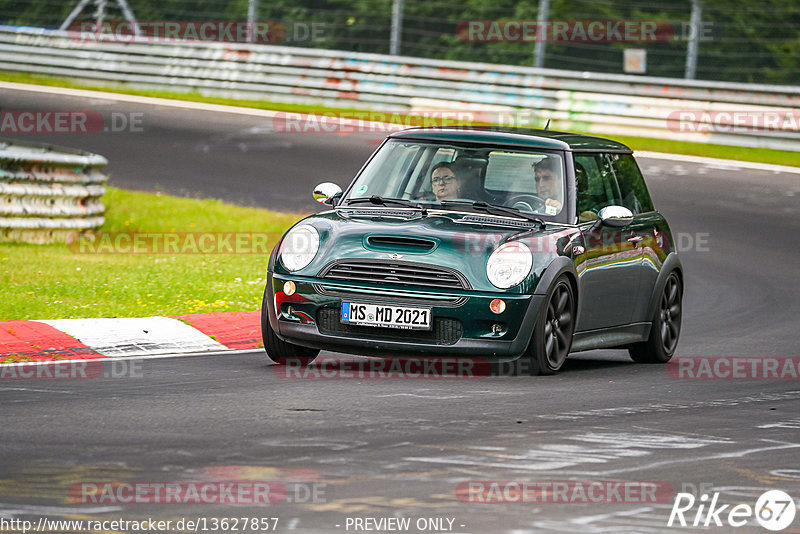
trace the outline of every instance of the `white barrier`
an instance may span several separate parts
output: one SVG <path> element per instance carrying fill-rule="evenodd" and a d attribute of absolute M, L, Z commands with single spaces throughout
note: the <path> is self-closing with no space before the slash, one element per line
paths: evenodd
<path fill-rule="evenodd" d="M 99 198 L 106 192 L 103 184 L 108 179 L 99 169 L 108 163 L 102 156 L 43 145 L 25 144 L 0 139 L 0 241 L 18 241 L 38 243 L 65 242 L 69 236 L 79 232 L 97 228 L 104 223 L 104 207 Z"/>
<path fill-rule="evenodd" d="M 522 126 L 540 126 L 551 118 L 551 128 L 733 145 L 800 150 L 800 87 L 694 81 L 448 61 L 256 44 L 203 42 L 141 43 L 110 39 L 82 38 L 81 34 L 0 26 L 0 70 L 22 71 L 110 83 L 260 100 L 382 110 L 447 110 L 482 109 L 503 114 L 507 121 L 521 118 Z M 770 123 L 765 117 L 779 118 Z"/>

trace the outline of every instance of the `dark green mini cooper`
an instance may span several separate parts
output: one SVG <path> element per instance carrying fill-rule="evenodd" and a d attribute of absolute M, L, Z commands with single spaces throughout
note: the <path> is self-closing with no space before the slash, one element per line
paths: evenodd
<path fill-rule="evenodd" d="M 300 221 L 284 235 L 271 256 L 262 310 L 262 328 L 265 351 L 276 363 L 310 363 L 321 349 L 382 357 L 413 356 L 483 357 L 494 363 L 521 359 L 533 375 L 557 373 L 570 352 L 601 348 L 626 348 L 636 362 L 667 362 L 675 352 L 681 325 L 683 274 L 667 221 L 655 209 L 630 148 L 610 140 L 567 133 L 522 129 L 469 128 L 436 129 L 420 128 L 390 134 L 345 191 L 328 182 L 317 187 L 313 196 L 331 209 Z"/>

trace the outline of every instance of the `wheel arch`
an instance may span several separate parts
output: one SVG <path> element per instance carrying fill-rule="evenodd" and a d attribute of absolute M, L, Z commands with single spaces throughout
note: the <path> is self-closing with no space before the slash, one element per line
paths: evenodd
<path fill-rule="evenodd" d="M 652 293 L 649 298 L 648 317 L 652 318 L 654 316 L 667 280 L 671 273 L 675 272 L 680 280 L 681 298 L 685 290 L 683 267 L 677 254 L 672 251 L 667 257 L 662 265 L 657 279 L 654 285 Z"/>
<path fill-rule="evenodd" d="M 572 260 L 565 256 L 559 256 L 552 261 L 544 270 L 534 292 L 535 295 L 546 295 L 552 285 L 561 275 L 565 275 L 572 288 L 575 308 L 575 319 L 577 323 L 580 306 L 580 296 L 578 280 L 578 275 Z"/>

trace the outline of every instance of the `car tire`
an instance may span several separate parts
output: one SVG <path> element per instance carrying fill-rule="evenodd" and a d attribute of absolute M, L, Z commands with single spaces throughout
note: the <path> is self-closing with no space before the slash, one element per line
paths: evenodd
<path fill-rule="evenodd" d="M 673 271 L 668 276 L 661 294 L 652 322 L 650 334 L 647 341 L 630 345 L 628 349 L 631 359 L 638 363 L 666 363 L 672 358 L 680 336 L 682 309 L 682 284 L 677 272 Z"/>
<path fill-rule="evenodd" d="M 570 351 L 575 327 L 576 302 L 573 288 L 566 276 L 562 275 L 556 280 L 547 293 L 543 308 L 535 325 L 531 341 L 519 367 L 526 366 L 530 375 L 553 375 L 560 370 Z"/>
<path fill-rule="evenodd" d="M 282 365 L 289 363 L 295 366 L 306 366 L 313 362 L 320 351 L 317 349 L 313 349 L 297 345 L 281 340 L 275 333 L 270 324 L 268 314 L 269 312 L 267 303 L 268 297 L 268 292 L 266 288 L 262 302 L 261 319 L 261 327 L 263 344 L 267 355 L 274 363 Z"/>

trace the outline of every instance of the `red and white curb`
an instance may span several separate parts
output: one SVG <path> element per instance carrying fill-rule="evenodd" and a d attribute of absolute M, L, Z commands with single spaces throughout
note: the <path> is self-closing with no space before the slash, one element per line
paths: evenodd
<path fill-rule="evenodd" d="M 0 363 L 34 362 L 164 355 L 192 354 L 257 348 L 262 347 L 259 310 L 251 312 L 194 314 L 171 317 L 72 319 L 29 321 L 0 321 Z"/>

